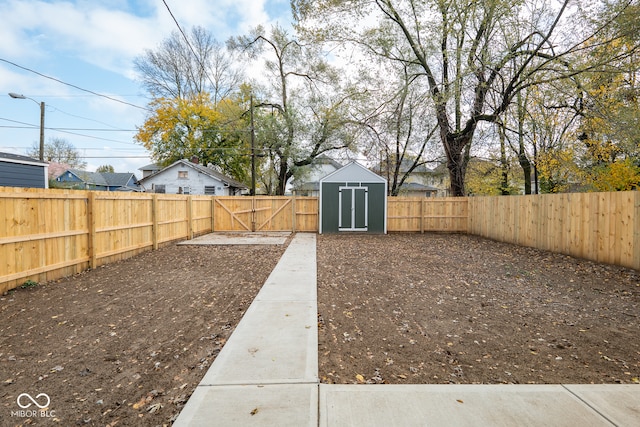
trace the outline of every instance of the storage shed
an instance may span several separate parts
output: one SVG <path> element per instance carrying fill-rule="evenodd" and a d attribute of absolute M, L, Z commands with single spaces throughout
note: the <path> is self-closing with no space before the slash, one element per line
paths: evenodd
<path fill-rule="evenodd" d="M 48 164 L 37 160 L 30 157 L 8 153 L 0 152 L 0 186 L 35 188 L 48 188 Z"/>
<path fill-rule="evenodd" d="M 387 233 L 387 181 L 358 163 L 354 161 L 326 176 L 320 180 L 320 194 L 319 233 L 327 233 L 346 232 L 351 231 L 377 233 Z"/>

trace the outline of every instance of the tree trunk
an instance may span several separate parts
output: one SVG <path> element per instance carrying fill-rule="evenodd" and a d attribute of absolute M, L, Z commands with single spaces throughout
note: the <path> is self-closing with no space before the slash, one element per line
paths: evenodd
<path fill-rule="evenodd" d="M 523 171 L 524 175 L 524 191 L 526 195 L 531 194 L 532 185 L 531 174 L 531 164 L 527 157 L 523 146 L 520 147 L 520 152 L 518 157 L 519 163 Z"/>
<path fill-rule="evenodd" d="M 276 195 L 281 196 L 285 195 L 287 181 L 290 177 L 290 175 L 286 157 L 281 156 L 279 161 L 280 163 L 280 167 L 278 173 L 277 183 L 276 190 Z"/>
<path fill-rule="evenodd" d="M 500 157 L 501 169 L 501 195 L 509 195 L 508 167 L 508 163 L 506 153 L 505 135 L 505 131 L 503 127 L 499 127 L 498 131 L 499 133 L 500 145 L 501 159 Z"/>
<path fill-rule="evenodd" d="M 465 178 L 467 166 L 469 160 L 469 156 L 467 148 L 471 143 L 473 131 L 455 134 L 448 133 L 444 139 L 443 144 L 444 145 L 447 159 L 447 168 L 449 172 L 450 184 L 450 192 L 453 197 L 461 197 L 466 196 L 465 185 Z"/>

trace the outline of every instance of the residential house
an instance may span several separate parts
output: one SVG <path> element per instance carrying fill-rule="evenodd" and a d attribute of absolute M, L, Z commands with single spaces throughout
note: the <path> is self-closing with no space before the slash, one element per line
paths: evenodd
<path fill-rule="evenodd" d="M 8 153 L 0 152 L 0 186 L 38 188 L 48 188 L 48 164 L 37 160 L 30 157 Z"/>
<path fill-rule="evenodd" d="M 143 172 L 142 173 L 142 178 L 145 178 L 161 170 L 163 168 L 162 167 L 154 163 L 151 164 L 147 165 L 140 168 L 138 169 Z"/>
<path fill-rule="evenodd" d="M 141 191 L 138 185 L 138 181 L 135 174 L 129 172 L 125 173 L 109 173 L 89 172 L 76 169 L 68 169 L 56 178 L 56 182 L 59 187 L 87 190 L 104 191 Z"/>
<path fill-rule="evenodd" d="M 398 196 L 417 197 L 445 197 L 449 195 L 449 187 L 448 172 L 445 165 L 440 165 L 434 169 L 429 168 L 424 164 L 418 166 L 408 175 L 403 184 L 398 190 Z M 387 165 L 385 161 L 374 166 L 373 170 L 388 180 L 390 192 L 392 190 L 393 180 L 394 164 Z M 399 181 L 409 170 L 414 160 L 404 159 L 400 167 L 398 178 Z"/>
<path fill-rule="evenodd" d="M 217 195 L 217 196 L 240 195 L 247 191 L 248 187 L 241 183 L 217 171 L 210 167 L 207 167 L 193 161 L 183 159 L 177 161 L 170 165 L 149 174 L 141 179 L 139 183 L 146 192 L 178 194 Z M 144 172 L 153 170 L 149 166 L 140 169 Z"/>
<path fill-rule="evenodd" d="M 290 182 L 292 195 L 301 196 L 306 196 L 319 197 L 320 179 L 330 174 L 343 167 L 341 164 L 325 155 L 320 155 L 309 165 L 303 166 L 295 179 Z"/>

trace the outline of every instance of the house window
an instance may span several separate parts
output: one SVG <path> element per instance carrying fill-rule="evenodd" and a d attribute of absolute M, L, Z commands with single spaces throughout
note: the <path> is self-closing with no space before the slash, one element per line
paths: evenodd
<path fill-rule="evenodd" d="M 207 195 L 214 195 L 216 194 L 216 190 L 215 186 L 205 186 L 204 189 L 204 194 Z"/>
<path fill-rule="evenodd" d="M 178 179 L 188 179 L 188 171 L 178 171 Z"/>
<path fill-rule="evenodd" d="M 154 188 L 153 189 L 155 193 L 166 193 L 165 185 L 162 185 L 154 184 Z"/>
<path fill-rule="evenodd" d="M 190 192 L 190 188 L 189 186 L 185 186 L 184 188 L 183 186 L 183 194 L 191 194 Z"/>

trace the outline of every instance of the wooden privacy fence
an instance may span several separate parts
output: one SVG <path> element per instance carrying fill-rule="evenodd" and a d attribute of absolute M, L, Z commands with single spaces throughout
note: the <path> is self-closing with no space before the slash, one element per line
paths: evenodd
<path fill-rule="evenodd" d="M 238 196 L 214 197 L 214 231 L 287 231 L 314 232 L 318 231 L 318 199 L 314 197 L 259 196 L 254 197 Z"/>
<path fill-rule="evenodd" d="M 0 187 L 0 293 L 18 286 L 28 279 L 40 282 L 74 274 L 84 270 L 133 256 L 143 251 L 157 248 L 164 243 L 180 239 L 186 239 L 211 231 L 213 203 L 210 196 L 185 196 L 152 194 L 76 191 L 72 190 L 38 190 Z"/>
<path fill-rule="evenodd" d="M 550 194 L 544 195 L 495 197 L 469 197 L 469 210 L 468 233 L 493 239 L 565 254 L 601 262 L 623 266 L 640 270 L 640 192 L 635 191 L 627 192 Z"/>
<path fill-rule="evenodd" d="M 389 232 L 416 232 L 435 231 L 466 232 L 468 219 L 468 198 L 419 198 L 397 197 L 387 197 L 387 228 Z"/>
<path fill-rule="evenodd" d="M 175 240 L 186 239 L 213 231 L 318 231 L 318 199 L 314 197 L 223 197 L 30 189 L 0 187 L 0 293 L 18 286 L 29 280 L 40 282 L 51 280 L 132 256 Z M 432 231 L 465 232 L 507 242 L 568 254 L 578 257 L 640 269 L 640 192 L 586 193 L 551 195 L 454 198 L 387 198 L 388 232 L 421 232 Z"/>

